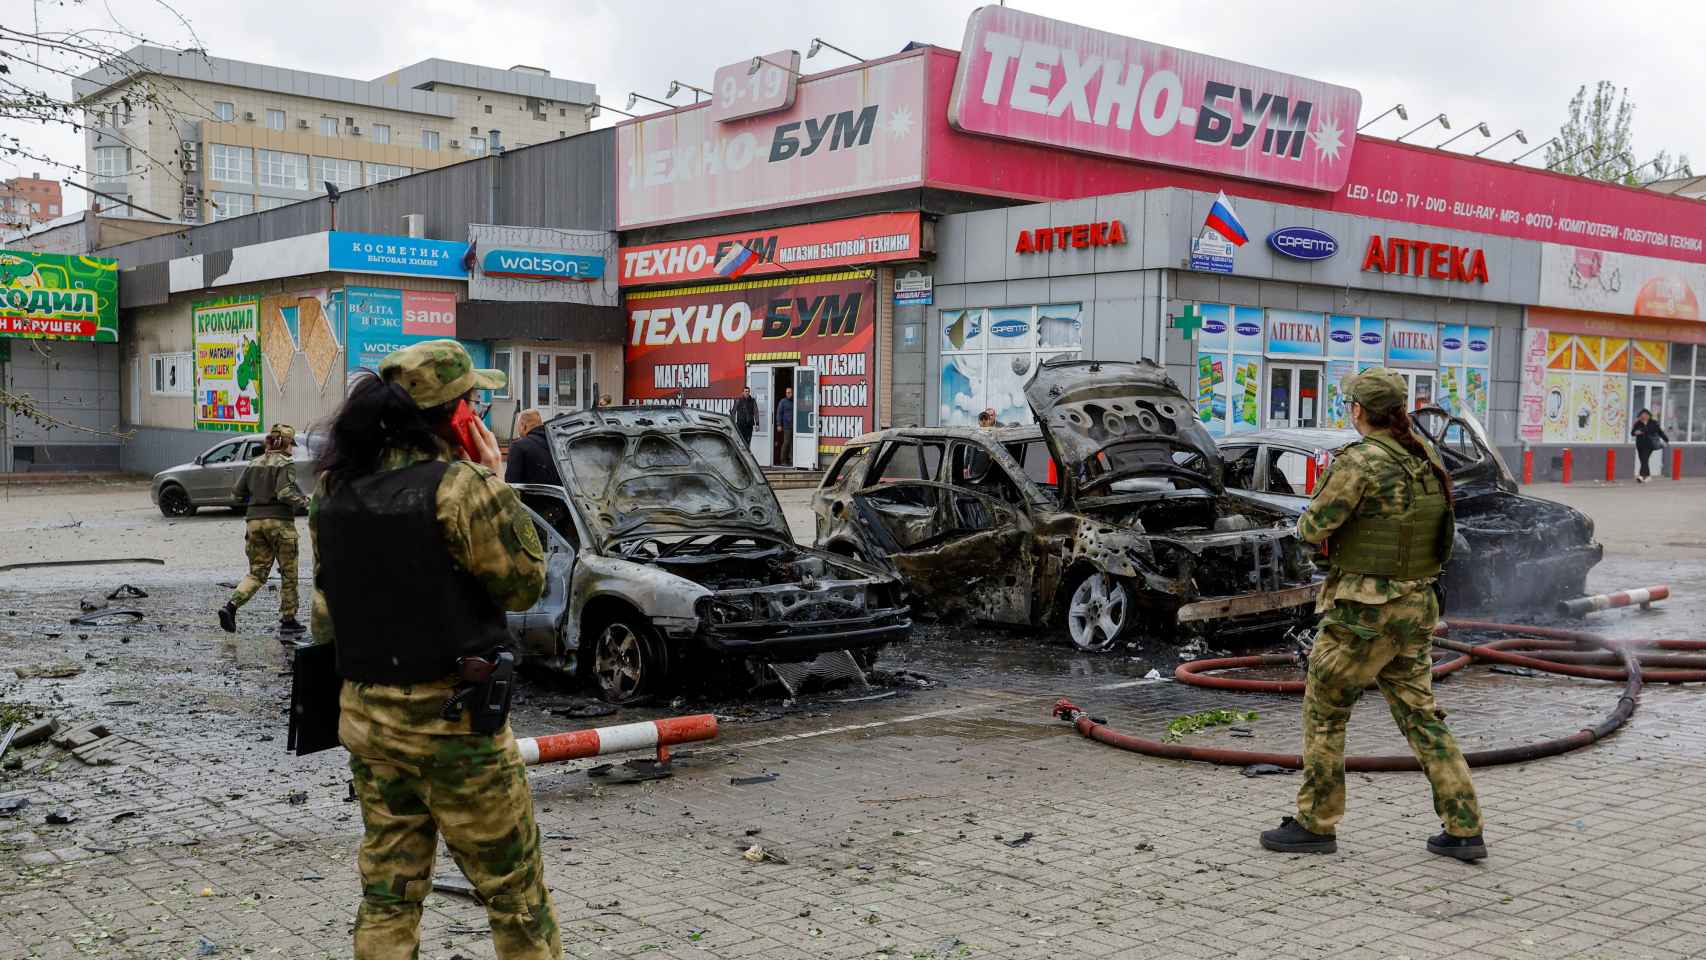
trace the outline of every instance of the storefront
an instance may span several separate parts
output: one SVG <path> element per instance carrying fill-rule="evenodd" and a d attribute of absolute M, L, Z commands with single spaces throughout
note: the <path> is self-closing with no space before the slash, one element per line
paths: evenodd
<path fill-rule="evenodd" d="M 622 248 L 621 259 L 628 323 L 625 395 L 646 403 L 680 403 L 727 413 L 748 389 L 758 406 L 751 447 L 760 465 L 812 469 L 851 439 L 875 428 L 880 408 L 878 371 L 884 362 L 877 333 L 893 316 L 883 294 L 893 286 L 886 264 L 919 259 L 925 238 L 918 212 L 882 214 L 731 235 L 719 235 Z M 723 281 L 652 288 L 641 285 L 695 280 Z"/>
<path fill-rule="evenodd" d="M 118 339 L 118 274 L 114 260 L 87 256 L 9 250 L 0 252 L 0 473 L 114 470 L 119 468 L 120 362 Z"/>

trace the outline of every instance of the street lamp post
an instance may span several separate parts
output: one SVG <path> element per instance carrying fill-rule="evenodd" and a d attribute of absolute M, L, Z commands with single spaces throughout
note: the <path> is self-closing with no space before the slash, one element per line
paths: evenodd
<path fill-rule="evenodd" d="M 1417 127 L 1396 138 L 1396 142 L 1402 142 L 1405 138 L 1414 134 L 1437 122 L 1445 129 L 1449 131 L 1451 129 L 1447 116 L 1442 112 L 1432 117 Z"/>
<path fill-rule="evenodd" d="M 1357 127 L 1358 133 L 1386 116 L 1396 112 L 1401 120 L 1407 121 L 1408 117 L 1405 106 L 1401 103 L 1394 105 L 1370 120 Z"/>
<path fill-rule="evenodd" d="M 1436 149 L 1442 149 L 1456 140 L 1472 132 L 1479 131 L 1485 137 L 1490 137 L 1490 129 L 1484 121 L 1478 123 L 1467 129 L 1455 135 L 1437 146 Z"/>
<path fill-rule="evenodd" d="M 1476 152 L 1473 156 L 1480 156 L 1513 137 L 1517 139 L 1520 144 L 1527 146 L 1528 142 L 1523 130 L 1517 129 L 1511 133 L 1507 134 L 1481 150 Z"/>

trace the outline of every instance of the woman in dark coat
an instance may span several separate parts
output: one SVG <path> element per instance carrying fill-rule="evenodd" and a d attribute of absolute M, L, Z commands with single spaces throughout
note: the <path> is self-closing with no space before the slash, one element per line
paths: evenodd
<path fill-rule="evenodd" d="M 1653 418 L 1650 409 L 1643 408 L 1638 414 L 1631 430 L 1635 440 L 1639 468 L 1638 483 L 1648 482 L 1651 478 L 1649 460 L 1652 453 L 1663 446 L 1668 446 L 1669 440 L 1659 423 Z"/>

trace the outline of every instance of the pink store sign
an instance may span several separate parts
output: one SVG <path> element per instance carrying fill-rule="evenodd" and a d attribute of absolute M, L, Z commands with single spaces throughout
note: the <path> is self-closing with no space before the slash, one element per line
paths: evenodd
<path fill-rule="evenodd" d="M 917 186 L 922 182 L 924 149 L 925 55 L 912 53 L 802 80 L 793 105 L 782 111 L 716 123 L 709 103 L 617 126 L 618 226 L 623 229 Z"/>
<path fill-rule="evenodd" d="M 1355 90 L 1058 21 L 1002 6 L 983 6 L 969 20 L 948 107 L 949 123 L 957 130 L 1131 160 L 1322 191 L 1340 190 L 1350 168 L 1362 96 Z"/>

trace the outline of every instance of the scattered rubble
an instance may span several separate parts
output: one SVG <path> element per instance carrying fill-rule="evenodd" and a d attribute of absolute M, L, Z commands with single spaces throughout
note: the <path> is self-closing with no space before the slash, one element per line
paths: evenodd
<path fill-rule="evenodd" d="M 1272 764 L 1258 763 L 1243 767 L 1240 772 L 1243 776 L 1252 778 L 1267 775 L 1289 775 L 1295 773 L 1295 770 Z"/>
<path fill-rule="evenodd" d="M 20 666 L 13 669 L 18 679 L 62 679 L 76 676 L 84 671 L 81 666 L 69 661 Z M 49 634 L 50 638 L 60 636 L 57 634 Z"/>
<path fill-rule="evenodd" d="M 755 785 L 772 782 L 780 778 L 778 773 L 768 771 L 759 775 L 743 777 L 730 777 L 730 785 L 741 786 Z"/>
<path fill-rule="evenodd" d="M 786 865 L 790 862 L 784 855 L 757 844 L 753 844 L 744 850 L 742 857 L 749 862 L 757 864 L 758 863 L 769 862 Z"/>

